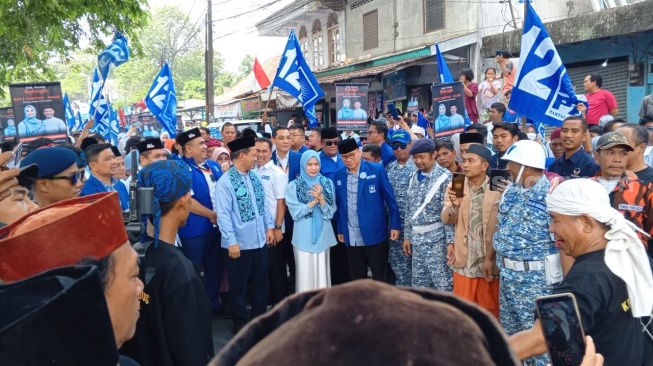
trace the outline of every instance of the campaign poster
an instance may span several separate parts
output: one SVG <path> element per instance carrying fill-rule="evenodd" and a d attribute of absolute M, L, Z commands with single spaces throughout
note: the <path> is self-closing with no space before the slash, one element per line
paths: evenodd
<path fill-rule="evenodd" d="M 153 137 L 160 137 L 160 134 L 165 131 L 159 121 L 149 112 L 142 112 L 137 115 L 137 119 L 142 125 L 139 129 L 139 134 L 146 138 Z"/>
<path fill-rule="evenodd" d="M 419 108 L 419 99 L 421 88 L 419 87 L 417 88 L 411 88 L 410 91 L 410 99 L 407 105 L 407 113 L 411 113 L 418 110 Z"/>
<path fill-rule="evenodd" d="M 383 92 L 368 92 L 368 115 L 372 117 L 373 119 L 376 118 L 378 114 L 383 112 Z"/>
<path fill-rule="evenodd" d="M 336 84 L 336 99 L 337 109 L 336 116 L 337 128 L 339 131 L 350 130 L 366 130 L 368 115 L 368 84 Z"/>
<path fill-rule="evenodd" d="M 464 132 L 464 100 L 463 87 L 461 82 L 454 82 L 452 83 L 446 83 L 436 84 L 431 87 L 433 97 L 432 102 L 434 113 L 434 117 L 433 126 L 435 134 L 435 138 L 449 137 L 454 134 Z"/>
<path fill-rule="evenodd" d="M 0 142 L 4 142 L 6 140 L 10 140 L 16 137 L 16 126 L 13 113 L 13 109 L 9 107 L 4 108 L 0 108 Z"/>
<path fill-rule="evenodd" d="M 65 116 L 61 86 L 60 82 L 33 82 L 35 83 L 12 84 L 9 85 L 10 94 L 12 102 L 16 132 L 17 136 L 21 141 L 26 142 L 42 137 L 46 137 L 51 139 L 58 143 L 66 141 L 68 132 Z"/>

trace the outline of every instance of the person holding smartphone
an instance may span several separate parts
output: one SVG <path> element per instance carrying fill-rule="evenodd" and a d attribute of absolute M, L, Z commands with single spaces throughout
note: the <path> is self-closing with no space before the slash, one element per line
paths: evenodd
<path fill-rule="evenodd" d="M 601 184 L 588 179 L 576 179 L 562 182 L 547 198 L 547 208 L 552 220 L 550 230 L 555 238 L 555 244 L 563 253 L 574 258 L 575 262 L 560 285 L 552 291 L 557 294 L 572 293 L 576 299 L 584 334 L 591 336 L 599 353 L 605 358 L 605 365 L 650 365 L 653 340 L 651 336 L 652 327 L 648 320 L 653 310 L 653 282 L 652 265 L 637 235 L 638 228 L 624 218 L 622 214 L 611 207 L 609 196 Z M 537 319 L 531 328 L 511 336 L 511 343 L 521 359 L 547 352 L 541 320 Z"/>
<path fill-rule="evenodd" d="M 454 225 L 454 243 L 447 246 L 447 256 L 448 264 L 453 272 L 453 293 L 461 297 L 476 303 L 490 312 L 497 318 L 499 317 L 499 291 L 498 268 L 496 264 L 496 256 L 492 241 L 492 236 L 496 230 L 498 209 L 501 193 L 496 191 L 491 191 L 487 174 L 491 153 L 481 144 L 471 144 L 463 158 L 464 181 L 462 198 L 449 184 L 446 194 L 441 219 L 446 224 Z"/>

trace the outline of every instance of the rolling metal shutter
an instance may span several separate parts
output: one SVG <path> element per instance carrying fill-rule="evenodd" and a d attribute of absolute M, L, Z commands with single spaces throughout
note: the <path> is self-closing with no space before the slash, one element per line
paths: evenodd
<path fill-rule="evenodd" d="M 619 113 L 618 117 L 626 119 L 627 111 L 627 97 L 628 75 L 628 61 L 611 62 L 605 67 L 601 67 L 599 59 L 595 65 L 570 68 L 566 68 L 578 94 L 583 94 L 583 83 L 585 76 L 595 72 L 601 74 L 603 81 L 602 89 L 610 91 L 616 98 L 618 105 Z"/>

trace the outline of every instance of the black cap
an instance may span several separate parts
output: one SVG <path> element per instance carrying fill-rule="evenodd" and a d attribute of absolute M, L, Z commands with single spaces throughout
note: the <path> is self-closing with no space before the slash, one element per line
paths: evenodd
<path fill-rule="evenodd" d="M 96 267 L 92 266 L 60 267 L 23 280 L 0 286 L 0 337 L 0 357 L 3 365 L 98 365 L 115 366 L 118 361 L 118 353 L 104 293 L 104 288 Z"/>
<path fill-rule="evenodd" d="M 329 127 L 327 128 L 323 128 L 321 131 L 321 138 L 324 139 L 333 139 L 339 137 L 337 130 L 335 127 Z"/>
<path fill-rule="evenodd" d="M 114 146 L 111 146 L 112 153 L 113 153 L 115 157 L 122 157 L 122 154 L 118 147 Z"/>
<path fill-rule="evenodd" d="M 485 146 L 478 144 L 474 143 L 467 148 L 466 153 L 466 154 L 471 153 L 471 154 L 475 154 L 489 162 L 492 156 L 492 153 Z"/>
<path fill-rule="evenodd" d="M 82 151 L 85 151 L 88 147 L 92 145 L 99 144 L 99 141 L 95 138 L 91 137 L 87 137 L 82 140 L 80 147 Z"/>
<path fill-rule="evenodd" d="M 342 155 L 342 154 L 346 154 L 358 149 L 359 149 L 358 145 L 355 139 L 351 138 L 349 138 L 342 141 L 341 141 L 337 144 L 338 148 L 338 152 Z"/>
<path fill-rule="evenodd" d="M 248 148 L 254 147 L 256 138 L 253 136 L 246 136 L 234 140 L 228 143 L 227 146 L 231 152 L 231 153 Z"/>
<path fill-rule="evenodd" d="M 479 133 L 470 132 L 466 133 L 461 133 L 460 135 L 459 142 L 462 146 L 462 144 L 473 143 L 483 144 L 485 141 L 485 137 L 481 134 Z"/>
<path fill-rule="evenodd" d="M 241 137 L 244 137 L 253 136 L 254 138 L 258 137 L 258 136 L 255 131 L 254 132 L 251 128 L 247 128 L 242 131 L 241 132 Z"/>
<path fill-rule="evenodd" d="M 129 152 L 135 148 L 143 139 L 142 137 L 138 136 L 132 136 L 126 141 L 125 146 L 125 151 L 128 152 Z"/>
<path fill-rule="evenodd" d="M 628 151 L 634 151 L 633 147 L 629 144 L 625 136 L 618 132 L 610 132 L 603 135 L 598 139 L 597 146 L 597 150 L 607 149 L 611 148 L 615 146 L 621 146 L 625 147 Z"/>
<path fill-rule="evenodd" d="M 140 155 L 141 153 L 148 151 L 158 149 L 164 149 L 164 145 L 163 144 L 159 138 L 147 138 L 149 139 L 145 139 L 137 144 L 136 147 Z"/>
<path fill-rule="evenodd" d="M 189 141 L 193 140 L 193 139 L 201 137 L 200 131 L 199 128 L 193 128 L 191 129 L 186 131 L 176 136 L 176 142 L 182 146 L 186 145 Z"/>

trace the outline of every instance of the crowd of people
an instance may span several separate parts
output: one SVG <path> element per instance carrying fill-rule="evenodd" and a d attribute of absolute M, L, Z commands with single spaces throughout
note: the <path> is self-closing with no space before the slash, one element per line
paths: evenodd
<path fill-rule="evenodd" d="M 267 359 L 310 362 L 317 345 L 342 363 L 412 359 L 419 363 L 441 357 L 430 353 L 435 346 L 418 346 L 419 354 L 407 357 L 407 345 L 370 341 L 396 328 L 409 341 L 444 332 L 437 327 L 456 327 L 460 331 L 439 346 L 472 347 L 448 356 L 453 365 L 485 359 L 500 364 L 546 365 L 549 360 L 540 320 L 535 315 L 534 300 L 541 296 L 573 292 L 587 339 L 585 365 L 653 365 L 651 239 L 653 232 L 653 169 L 647 163 L 653 141 L 653 118 L 645 117 L 637 124 L 612 120 L 603 125 L 591 115 L 568 116 L 548 140 L 536 139 L 533 126 L 505 121 L 506 107 L 490 93 L 500 93 L 494 70 L 487 70 L 480 115 L 488 115 L 487 123 L 477 121 L 450 139 L 432 140 L 428 131 L 415 131 L 416 116 L 377 118 L 360 134 L 338 131 L 335 127 L 313 128 L 307 140 L 304 125 L 277 126 L 269 132 L 239 131 L 230 122 L 221 126 L 222 140 L 213 139 L 206 127 L 180 131 L 174 139 L 138 136 L 131 128 L 115 147 L 84 130 L 74 144 L 57 146 L 47 139 L 33 140 L 17 167 L 0 171 L 0 291 L 1 317 L 33 324 L 22 328 L 12 321 L 0 334 L 0 355 L 19 361 L 28 346 L 11 349 L 4 345 L 48 340 L 52 343 L 32 357 L 77 365 L 82 357 L 95 357 L 114 365 L 190 365 L 256 363 Z M 140 217 L 143 233 L 136 241 L 122 227 L 134 209 L 133 192 L 138 188 L 152 190 L 152 208 Z M 26 309 L 29 299 L 18 295 L 23 291 L 43 294 L 54 326 L 64 328 L 57 343 L 50 333 L 38 331 L 47 321 Z M 214 360 L 211 321 L 213 316 L 230 316 L 235 337 Z M 367 358 L 337 347 L 368 343 L 379 358 Z M 98 326 L 78 339 L 73 332 L 91 317 Z M 79 354 L 61 349 L 67 341 L 93 345 Z M 0 166 L 12 159 L 16 140 L 5 142 Z M 443 324 L 426 310 L 434 305 L 451 323 Z M 589 75 L 585 87 L 600 87 L 600 78 Z M 84 320 L 69 312 L 81 307 L 90 315 Z M 465 70 L 461 76 L 469 90 L 473 75 Z M 296 345 L 296 355 L 281 345 Z M 591 112 L 597 100 L 588 95 Z M 505 61 L 500 72 L 512 69 Z"/>

